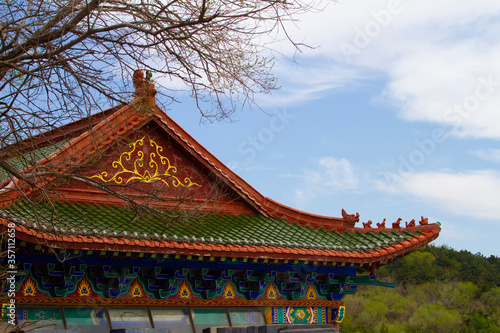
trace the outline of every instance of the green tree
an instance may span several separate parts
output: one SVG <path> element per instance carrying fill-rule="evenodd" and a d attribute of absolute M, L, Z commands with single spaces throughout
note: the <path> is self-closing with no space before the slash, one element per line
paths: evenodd
<path fill-rule="evenodd" d="M 385 267 L 381 271 L 388 281 L 400 283 L 395 289 L 372 287 L 361 287 L 358 293 L 346 299 L 347 308 L 355 311 L 347 311 L 345 321 L 347 329 L 342 332 L 357 332 L 369 328 L 374 332 L 382 330 L 394 333 L 404 332 L 408 333 L 447 332 L 473 333 L 482 332 L 500 332 L 500 288 L 496 275 L 498 275 L 498 258 L 494 256 L 487 258 L 479 254 L 473 254 L 467 251 L 456 251 L 446 246 L 428 246 L 427 248 L 409 255 Z M 469 266 L 473 267 L 474 275 L 466 271 Z"/>
<path fill-rule="evenodd" d="M 433 263 L 435 259 L 434 255 L 428 252 L 416 251 L 391 265 L 392 270 L 392 274 L 396 280 L 396 281 L 406 283 L 412 282 L 413 283 L 421 283 L 435 280 L 435 267 Z"/>
<path fill-rule="evenodd" d="M 457 332 L 462 323 L 460 315 L 457 310 L 447 308 L 440 304 L 435 303 L 424 305 L 417 309 L 415 313 L 409 321 L 410 326 L 417 329 L 422 329 L 427 332 L 442 333 L 448 333 Z"/>
<path fill-rule="evenodd" d="M 490 324 L 488 318 L 481 312 L 483 311 L 475 311 L 470 317 L 468 323 L 468 327 L 475 331 L 476 332 L 488 332 L 489 330 Z"/>
<path fill-rule="evenodd" d="M 458 309 L 461 309 L 465 311 L 469 308 L 471 303 L 479 296 L 479 287 L 470 282 L 453 282 L 451 283 L 443 284 L 439 284 L 440 288 L 437 290 L 436 295 L 439 295 L 439 298 L 444 305 Z"/>
<path fill-rule="evenodd" d="M 487 313 L 489 314 L 489 318 L 491 325 L 497 329 L 497 331 L 500 331 L 500 287 L 496 287 L 482 294 L 480 298 L 481 303 L 485 305 Z"/>

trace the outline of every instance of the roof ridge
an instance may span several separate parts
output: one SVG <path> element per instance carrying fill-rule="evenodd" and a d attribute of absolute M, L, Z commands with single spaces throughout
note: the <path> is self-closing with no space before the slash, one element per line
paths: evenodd
<path fill-rule="evenodd" d="M 127 104 L 123 104 L 118 106 L 114 106 L 107 109 L 77 120 L 75 120 L 47 131 L 40 133 L 5 147 L 0 150 L 0 156 L 5 156 L 5 154 L 9 154 L 9 151 L 16 149 L 16 153 L 20 152 L 24 153 L 32 151 L 26 143 L 30 142 L 34 142 L 38 149 L 45 147 L 47 144 L 51 144 L 63 140 L 74 133 L 84 132 L 88 127 L 86 122 L 90 120 L 91 125 L 99 122 L 110 113 L 113 113 Z"/>

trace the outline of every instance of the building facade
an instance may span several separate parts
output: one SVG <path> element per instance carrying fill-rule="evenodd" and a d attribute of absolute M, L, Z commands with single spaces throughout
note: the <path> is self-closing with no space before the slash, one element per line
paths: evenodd
<path fill-rule="evenodd" d="M 40 172 L 34 183 L 0 172 L 0 223 L 5 233 L 15 237 L 15 259 L 7 272 L 15 278 L 14 289 L 7 288 L 3 308 L 4 320 L 14 317 L 19 326 L 34 321 L 42 327 L 46 319 L 51 331 L 99 333 L 120 329 L 132 331 L 138 328 L 161 332 L 200 332 L 209 327 L 242 327 L 272 325 L 326 325 L 336 332 L 346 310 L 342 298 L 363 285 L 394 286 L 377 280 L 376 269 L 425 245 L 439 236 L 440 226 L 422 217 L 419 222 L 376 223 L 376 228 L 370 220 L 358 228 L 359 215 L 342 212 L 342 217 L 319 216 L 288 207 L 262 195 L 222 163 L 187 133 L 156 105 L 154 84 L 137 72 L 135 99 L 126 105 L 119 106 L 24 141 L 1 152 L 1 157 L 15 165 L 19 173 Z"/>

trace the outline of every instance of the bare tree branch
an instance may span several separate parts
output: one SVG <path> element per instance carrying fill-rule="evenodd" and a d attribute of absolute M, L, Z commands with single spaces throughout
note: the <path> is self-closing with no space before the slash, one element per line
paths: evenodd
<path fill-rule="evenodd" d="M 78 169 L 60 173 L 53 170 L 51 164 L 41 165 L 37 162 L 48 154 L 44 149 L 50 139 L 42 140 L 44 133 L 76 120 L 86 118 L 91 129 L 92 114 L 117 104 L 123 105 L 132 98 L 131 76 L 137 68 L 154 72 L 158 85 L 166 79 L 176 81 L 176 87 L 158 87 L 166 104 L 172 100 L 179 89 L 189 93 L 194 99 L 203 118 L 211 121 L 229 117 L 243 105 L 253 104 L 255 94 L 270 92 L 278 88 L 272 72 L 273 60 L 266 57 L 268 46 L 262 39 L 271 40 L 272 34 L 285 28 L 284 22 L 294 20 L 298 14 L 317 10 L 321 0 L 160 0 L 0 0 L 0 179 L 17 180 L 10 182 L 14 188 L 0 188 L 0 191 L 16 190 L 28 200 L 32 199 L 26 192 L 38 190 L 38 199 L 49 203 L 54 193 L 52 184 L 78 184 L 107 193 L 140 212 L 164 218 L 176 218 L 150 203 L 165 201 L 164 191 L 173 189 L 156 188 L 148 192 L 132 185 L 134 193 L 123 191 L 123 187 L 94 181 L 78 173 Z M 193 207 L 201 207 L 207 203 L 195 201 L 184 192 L 172 196 L 180 206 L 189 203 Z M 222 183 L 219 193 L 209 193 L 213 197 L 227 197 Z M 68 142 L 74 138 L 70 132 L 57 142 Z M 285 36 L 296 48 L 302 44 L 293 41 L 285 32 Z M 100 133 L 91 133 L 91 138 L 97 141 Z M 37 135 L 41 140 L 26 140 Z"/>

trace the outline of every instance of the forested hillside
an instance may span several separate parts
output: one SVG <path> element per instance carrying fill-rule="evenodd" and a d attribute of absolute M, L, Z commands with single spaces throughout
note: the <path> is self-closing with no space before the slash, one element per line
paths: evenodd
<path fill-rule="evenodd" d="M 419 250 L 378 270 L 379 280 L 398 283 L 397 288 L 359 286 L 357 294 L 344 297 L 346 308 L 346 316 L 340 328 L 342 333 L 366 332 L 395 333 L 405 332 L 410 333 L 444 332 L 449 333 L 500 332 L 500 258 L 495 256 L 487 258 L 480 254 L 473 254 L 467 251 L 456 251 L 445 246 L 438 247 L 429 246 L 425 249 Z"/>

